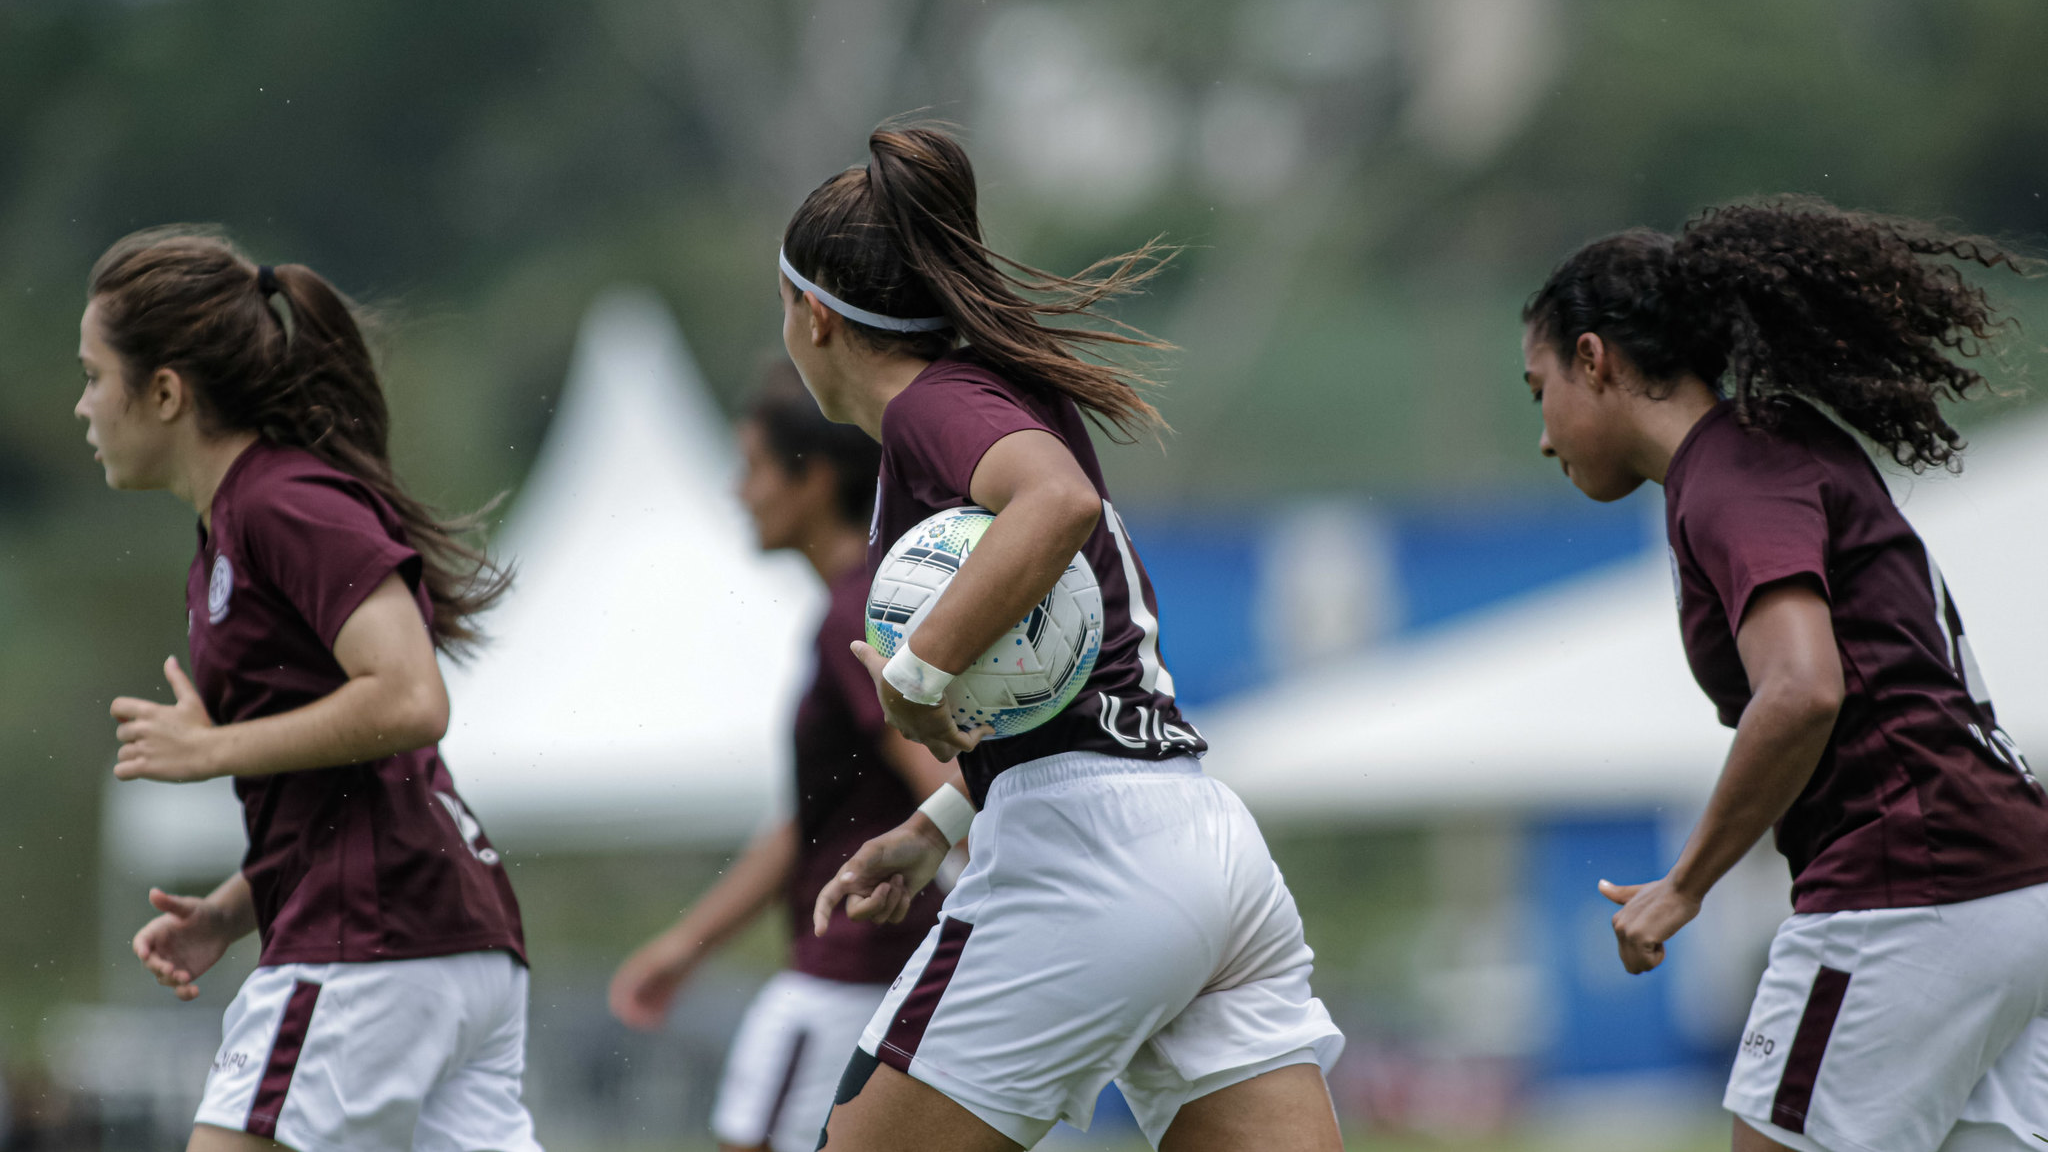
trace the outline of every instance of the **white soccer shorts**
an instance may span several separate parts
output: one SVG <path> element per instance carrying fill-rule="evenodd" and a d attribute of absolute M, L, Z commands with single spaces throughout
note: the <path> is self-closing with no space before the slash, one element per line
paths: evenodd
<path fill-rule="evenodd" d="M 766 1145 L 775 1152 L 812 1152 L 831 1107 L 839 1078 L 888 986 L 834 981 L 786 970 L 767 981 L 753 1000 L 733 1040 L 712 1118 L 712 1132 L 721 1143 L 740 1146 Z"/>
<path fill-rule="evenodd" d="M 2048 884 L 1961 903 L 1923 907 L 1793 915 L 1779 929 L 1739 1049 L 1723 1105 L 1754 1128 L 1800 1152 L 2005 1152 L 2048 1148 L 2048 997 Z"/>
<path fill-rule="evenodd" d="M 224 1016 L 224 1036 L 194 1122 L 271 1138 L 299 1152 L 350 1152 L 415 1149 L 419 1152 L 541 1152 L 522 1098 L 528 971 L 506 952 L 492 951 L 411 960 L 262 966 L 251 974 Z"/>
<path fill-rule="evenodd" d="M 1292 1063 L 1334 1064 L 1343 1037 L 1309 987 L 1312 958 L 1295 904 L 1249 812 L 1228 788 L 1203 774 L 1194 758 L 1155 762 L 1068 752 L 1012 767 L 997 777 L 971 832 L 972 860 L 943 906 L 942 919 L 911 958 L 861 1038 L 861 1050 L 939 1090 L 1021 1145 L 1033 1146 L 1059 1119 L 1086 1129 L 1098 1094 L 1114 1077 L 1155 1147 L 1181 1106 L 1211 1092 Z"/>

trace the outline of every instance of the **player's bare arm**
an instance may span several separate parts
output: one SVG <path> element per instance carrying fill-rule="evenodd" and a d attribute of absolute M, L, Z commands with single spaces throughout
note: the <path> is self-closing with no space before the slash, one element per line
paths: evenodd
<path fill-rule="evenodd" d="M 918 631 L 911 649 L 920 659 L 946 672 L 957 673 L 974 660 L 1050 591 L 1101 518 L 1101 499 L 1067 447 L 1057 437 L 1036 429 L 1009 434 L 989 448 L 976 468 L 970 483 L 971 499 L 998 515 Z M 870 651 L 859 654 L 875 677 L 890 724 L 946 762 L 979 743 L 980 734 L 959 732 L 942 705 L 924 706 L 907 701 L 881 675 L 881 658 Z"/>
<path fill-rule="evenodd" d="M 913 796 L 921 799 L 930 795 L 939 787 L 951 784 L 964 795 L 969 791 L 957 764 L 940 761 L 923 745 L 890 730 L 880 737 L 880 751 L 888 767 L 905 785 Z"/>
<path fill-rule="evenodd" d="M 1790 807 L 1810 780 L 1835 724 L 1846 689 L 1827 599 L 1806 580 L 1775 584 L 1756 593 L 1737 632 L 1737 647 L 1752 688 L 1752 699 L 1742 714 L 1728 759 L 1703 816 L 1669 875 L 1638 886 L 1601 882 L 1601 893 L 1622 906 L 1613 921 L 1623 965 L 1633 974 L 1647 971 L 1662 962 L 1665 942 L 1696 916 L 1708 891 Z"/>
<path fill-rule="evenodd" d="M 963 669 L 1047 594 L 1101 519 L 1101 499 L 1064 444 L 1049 433 L 1029 429 L 1002 438 L 985 453 L 972 478 L 969 496 L 998 515 L 916 635 L 915 654 L 944 671 Z M 895 923 L 908 911 L 910 900 L 934 875 L 952 845 L 921 811 L 895 830 L 868 843 L 821 893 L 814 914 L 814 930 L 822 934 L 837 901 L 846 898 L 851 918 Z M 890 723 L 944 762 L 976 746 L 986 730 L 959 731 L 942 705 L 924 706 L 907 701 L 882 675 L 885 660 L 862 641 L 853 648 L 874 678 Z"/>
<path fill-rule="evenodd" d="M 330 695 L 292 711 L 226 725 L 213 725 L 196 689 L 173 658 L 164 666 L 175 700 L 168 705 L 131 697 L 116 698 L 111 707 L 121 745 L 115 769 L 116 778 L 188 782 L 223 776 L 256 776 L 365 762 L 436 743 L 445 734 L 450 709 L 430 635 L 409 586 L 395 573 L 387 576 L 342 625 L 332 651 L 349 680 Z"/>
<path fill-rule="evenodd" d="M 760 831 L 726 872 L 674 925 L 640 947 L 621 964 L 610 985 L 608 999 L 612 1014 L 627 1026 L 648 1032 L 659 1027 L 666 1018 L 678 991 L 699 963 L 738 934 L 782 894 L 794 869 L 798 851 L 796 821 L 786 820 Z"/>
<path fill-rule="evenodd" d="M 813 933 L 824 936 L 834 908 L 844 899 L 849 919 L 897 924 L 908 913 L 912 898 L 933 880 L 953 844 L 924 811 L 917 811 L 900 826 L 866 842 L 820 892 L 813 909 Z"/>
<path fill-rule="evenodd" d="M 198 997 L 197 979 L 212 967 L 233 943 L 257 929 L 252 894 L 246 879 L 238 871 L 205 897 L 180 896 L 152 888 L 148 898 L 159 914 L 138 931 L 131 944 L 137 957 L 160 984 L 172 989 L 179 999 L 188 1001 Z"/>

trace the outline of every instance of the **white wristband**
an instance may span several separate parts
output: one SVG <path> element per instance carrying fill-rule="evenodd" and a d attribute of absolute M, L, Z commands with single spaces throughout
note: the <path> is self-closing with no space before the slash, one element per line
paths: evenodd
<path fill-rule="evenodd" d="M 886 663 L 883 673 L 884 677 L 906 699 L 914 703 L 927 706 L 939 704 L 954 676 L 927 663 L 915 655 L 906 641 Z"/>
<path fill-rule="evenodd" d="M 975 814 L 974 806 L 959 790 L 950 784 L 943 784 L 921 804 L 917 810 L 929 818 L 951 845 L 957 845 L 967 834 Z"/>

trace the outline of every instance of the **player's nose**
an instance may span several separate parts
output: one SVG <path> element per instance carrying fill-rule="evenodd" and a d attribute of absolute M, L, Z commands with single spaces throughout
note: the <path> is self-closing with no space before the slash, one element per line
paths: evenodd
<path fill-rule="evenodd" d="M 1538 445 L 1540 454 L 1547 458 L 1556 458 L 1556 452 L 1549 439 L 1547 429 L 1539 435 L 1539 441 Z"/>

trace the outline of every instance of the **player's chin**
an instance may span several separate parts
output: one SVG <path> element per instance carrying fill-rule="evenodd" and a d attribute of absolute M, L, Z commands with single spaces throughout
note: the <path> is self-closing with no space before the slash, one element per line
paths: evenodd
<path fill-rule="evenodd" d="M 1579 468 L 1568 469 L 1568 474 L 1575 486 L 1584 494 L 1597 502 L 1607 503 L 1623 499 L 1635 491 L 1642 483 L 1642 477 L 1630 475 L 1602 474 Z"/>

